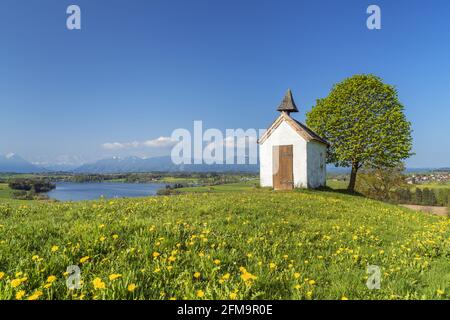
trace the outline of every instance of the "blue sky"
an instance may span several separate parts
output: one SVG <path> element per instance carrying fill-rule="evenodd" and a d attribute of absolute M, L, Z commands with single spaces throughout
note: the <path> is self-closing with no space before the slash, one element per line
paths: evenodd
<path fill-rule="evenodd" d="M 277 115 L 275 110 L 287 88 L 291 88 L 300 111 L 295 116 L 302 121 L 317 99 L 327 95 L 333 84 L 357 73 L 374 73 L 397 87 L 408 119 L 412 122 L 415 155 L 406 162 L 409 167 L 450 166 L 450 48 L 449 1 L 425 0 L 367 1 L 360 0 L 324 1 L 277 1 L 251 0 L 245 1 L 93 0 L 44 0 L 40 1 L 2 0 L 0 4 L 0 154 L 14 152 L 34 162 L 90 161 L 115 155 L 155 156 L 167 152 L 153 139 L 169 136 L 175 128 L 192 129 L 194 120 L 202 120 L 205 128 L 266 128 Z M 69 31 L 66 27 L 66 8 L 71 4 L 80 5 L 82 12 L 82 31 Z M 371 31 L 366 28 L 366 8 L 371 4 L 380 5 L 382 12 L 382 30 Z M 150 141 L 156 142 L 140 148 L 106 149 L 101 145 L 116 142 Z"/>

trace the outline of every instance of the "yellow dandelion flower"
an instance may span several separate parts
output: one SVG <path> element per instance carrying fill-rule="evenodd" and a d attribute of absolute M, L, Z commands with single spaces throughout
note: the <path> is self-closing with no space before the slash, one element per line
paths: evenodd
<path fill-rule="evenodd" d="M 153 252 L 152 256 L 155 258 L 156 258 L 161 255 L 160 254 L 159 252 Z"/>
<path fill-rule="evenodd" d="M 103 242 L 107 239 L 103 236 L 102 236 L 99 238 L 100 242 Z"/>
<path fill-rule="evenodd" d="M 26 277 L 24 278 L 18 278 L 11 280 L 11 282 L 10 283 L 13 288 L 15 288 L 19 286 L 28 279 Z"/>
<path fill-rule="evenodd" d="M 212 262 L 216 265 L 218 265 L 222 262 L 218 259 L 216 259 Z"/>
<path fill-rule="evenodd" d="M 229 279 L 231 275 L 229 274 L 231 273 L 227 273 L 223 275 L 222 278 L 222 279 L 227 280 Z"/>
<path fill-rule="evenodd" d="M 275 269 L 277 267 L 275 263 L 271 262 L 269 265 L 270 269 Z"/>
<path fill-rule="evenodd" d="M 437 295 L 443 295 L 444 293 L 444 291 L 439 289 L 437 291 Z"/>
<path fill-rule="evenodd" d="M 200 272 L 195 272 L 194 275 L 194 277 L 198 279 L 201 275 Z"/>
<path fill-rule="evenodd" d="M 15 297 L 17 300 L 21 300 L 25 295 L 26 294 L 24 290 L 21 290 L 17 292 L 15 296 Z"/>
<path fill-rule="evenodd" d="M 316 282 L 314 280 L 310 280 L 307 282 L 311 285 L 314 285 Z"/>
<path fill-rule="evenodd" d="M 256 280 L 257 278 L 257 277 L 246 271 L 247 272 L 244 272 L 241 276 L 241 277 L 245 282 L 253 280 Z"/>
<path fill-rule="evenodd" d="M 237 297 L 237 293 L 233 292 L 229 294 L 229 298 L 233 300 L 235 300 Z"/>
<path fill-rule="evenodd" d="M 342 295 L 341 300 L 347 300 L 349 299 L 345 296 L 343 296 Z"/>
<path fill-rule="evenodd" d="M 26 299 L 28 300 L 37 300 L 43 295 L 42 291 L 38 291 L 40 290 L 36 291 L 31 295 Z"/>
<path fill-rule="evenodd" d="M 295 286 L 294 284 L 294 289 L 300 289 L 301 287 L 301 285 L 300 284 L 296 284 Z"/>
<path fill-rule="evenodd" d="M 173 256 L 170 256 L 168 259 L 169 262 L 173 262 L 177 259 Z"/>
<path fill-rule="evenodd" d="M 4 278 L 5 274 L 4 272 L 0 272 L 0 280 Z"/>
<path fill-rule="evenodd" d="M 51 275 L 47 278 L 47 282 L 49 283 L 53 283 L 57 278 L 56 276 L 52 275 Z"/>
<path fill-rule="evenodd" d="M 88 261 L 90 258 L 89 256 L 85 256 L 80 259 L 80 263 L 84 263 Z"/>
<path fill-rule="evenodd" d="M 54 245 L 54 246 L 51 247 L 51 252 L 57 252 L 59 250 L 59 246 Z"/>
<path fill-rule="evenodd" d="M 130 292 L 134 292 L 137 287 L 137 285 L 133 283 L 132 283 L 128 285 L 127 290 Z"/>
<path fill-rule="evenodd" d="M 300 273 L 296 272 L 295 274 L 294 272 L 294 278 L 298 279 L 300 277 Z"/>
<path fill-rule="evenodd" d="M 37 255 L 33 255 L 32 258 L 33 261 L 35 261 L 39 259 L 39 256 Z"/>
<path fill-rule="evenodd" d="M 106 287 L 105 283 L 99 278 L 98 277 L 96 278 L 92 281 L 92 283 L 94 287 L 94 289 L 105 289 Z"/>
<path fill-rule="evenodd" d="M 114 239 L 118 239 L 119 236 L 116 234 L 115 234 L 111 237 Z"/>
<path fill-rule="evenodd" d="M 196 296 L 200 298 L 204 297 L 204 292 L 202 290 L 198 290 L 196 294 Z"/>
<path fill-rule="evenodd" d="M 113 281 L 122 277 L 122 275 L 120 274 L 112 274 L 110 275 L 109 276 L 109 280 Z"/>

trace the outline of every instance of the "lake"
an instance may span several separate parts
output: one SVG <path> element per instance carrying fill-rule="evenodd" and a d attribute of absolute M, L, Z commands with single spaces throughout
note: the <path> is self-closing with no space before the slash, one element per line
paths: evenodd
<path fill-rule="evenodd" d="M 69 201 L 92 200 L 98 199 L 102 196 L 105 198 L 142 197 L 155 195 L 158 189 L 165 188 L 166 184 L 160 183 L 114 183 L 110 182 L 98 183 L 84 183 L 62 182 L 56 182 L 56 188 L 48 193 L 49 198 L 61 201 Z"/>

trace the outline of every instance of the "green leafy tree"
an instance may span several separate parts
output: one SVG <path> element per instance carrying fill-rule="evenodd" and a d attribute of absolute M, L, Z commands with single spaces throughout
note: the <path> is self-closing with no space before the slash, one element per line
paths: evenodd
<path fill-rule="evenodd" d="M 318 99 L 315 106 L 307 115 L 307 123 L 309 127 L 328 140 L 331 145 L 328 150 L 327 163 L 333 163 L 337 166 L 351 167 L 351 175 L 348 190 L 354 192 L 356 180 L 358 170 L 363 166 L 367 168 L 393 167 L 411 155 L 412 142 L 410 125 L 403 112 L 403 106 L 399 101 L 397 91 L 393 86 L 383 83 L 379 77 L 372 75 L 355 75 L 335 85 L 328 96 L 323 99 Z"/>

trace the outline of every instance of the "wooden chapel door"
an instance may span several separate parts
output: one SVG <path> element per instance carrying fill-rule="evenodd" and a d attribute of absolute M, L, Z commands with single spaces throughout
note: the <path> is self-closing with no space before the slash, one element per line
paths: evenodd
<path fill-rule="evenodd" d="M 273 186 L 275 190 L 292 190 L 294 186 L 293 175 L 293 145 L 281 145 L 277 146 L 273 146 Z"/>

